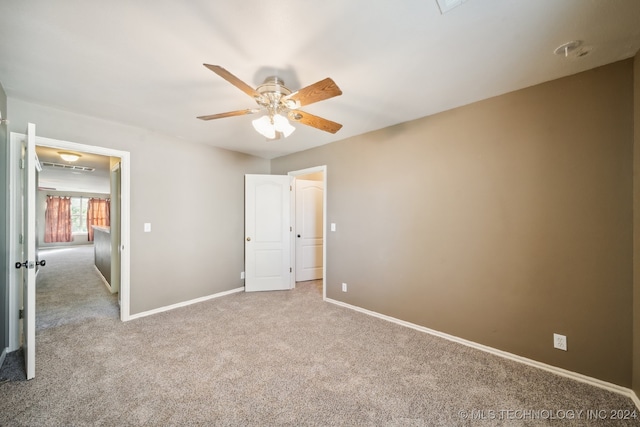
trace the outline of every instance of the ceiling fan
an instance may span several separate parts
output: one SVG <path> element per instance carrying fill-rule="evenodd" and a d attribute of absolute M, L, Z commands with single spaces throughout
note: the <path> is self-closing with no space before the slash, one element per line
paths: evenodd
<path fill-rule="evenodd" d="M 196 117 L 202 120 L 208 120 L 266 112 L 267 114 L 251 122 L 255 129 L 268 139 L 277 139 L 288 136 L 296 129 L 288 122 L 290 120 L 335 134 L 343 125 L 299 110 L 300 107 L 341 95 L 342 91 L 331 78 L 327 78 L 294 92 L 285 86 L 283 80 L 275 76 L 267 77 L 262 84 L 255 89 L 242 81 L 225 69 L 216 65 L 202 64 L 206 67 L 253 98 L 258 105 L 258 108 L 247 109 Z"/>

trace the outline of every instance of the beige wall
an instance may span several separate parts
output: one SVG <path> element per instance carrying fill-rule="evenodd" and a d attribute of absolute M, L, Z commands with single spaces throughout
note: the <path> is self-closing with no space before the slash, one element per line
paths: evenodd
<path fill-rule="evenodd" d="M 244 173 L 269 173 L 269 161 L 251 156 L 198 144 L 103 120 L 45 107 L 10 98 L 9 105 L 12 112 L 11 131 L 24 133 L 28 121 L 35 123 L 39 136 L 131 152 L 131 315 L 244 286 L 239 274 L 244 268 Z M 152 233 L 144 233 L 142 225 L 147 222 L 152 223 Z"/>
<path fill-rule="evenodd" d="M 327 233 L 327 297 L 336 299 L 486 345 L 625 386 L 631 386 L 632 324 L 632 228 L 633 70 L 631 61 L 624 61 L 417 120 L 273 160 L 272 174 L 327 164 L 327 222 L 336 222 L 338 231 Z M 552 348 L 552 333 L 567 335 L 569 352 Z M 348 282 L 349 293 L 341 293 L 341 282 Z"/>
<path fill-rule="evenodd" d="M 633 299 L 634 303 L 633 310 L 634 314 L 633 321 L 633 388 L 637 396 L 640 397 L 640 51 L 635 55 L 634 66 L 634 175 L 634 284 Z"/>

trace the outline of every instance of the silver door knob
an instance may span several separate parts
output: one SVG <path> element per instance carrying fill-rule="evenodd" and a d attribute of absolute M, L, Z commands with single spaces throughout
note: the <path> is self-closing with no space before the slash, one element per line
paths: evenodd
<path fill-rule="evenodd" d="M 251 239 L 252 238 L 248 237 L 247 236 L 246 241 L 251 241 Z"/>

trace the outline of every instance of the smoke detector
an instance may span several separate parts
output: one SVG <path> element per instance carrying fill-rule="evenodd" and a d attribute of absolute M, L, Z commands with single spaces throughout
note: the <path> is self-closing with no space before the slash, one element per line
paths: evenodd
<path fill-rule="evenodd" d="M 577 58 L 583 57 L 587 55 L 591 52 L 591 47 L 583 46 L 583 42 L 579 40 L 574 40 L 563 44 L 559 46 L 554 50 L 554 54 L 568 58 L 570 57 Z"/>

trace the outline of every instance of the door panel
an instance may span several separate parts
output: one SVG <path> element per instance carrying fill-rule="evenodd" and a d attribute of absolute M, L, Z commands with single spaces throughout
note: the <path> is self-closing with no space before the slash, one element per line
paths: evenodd
<path fill-rule="evenodd" d="M 111 200 L 110 205 L 110 222 L 111 254 L 111 274 L 110 289 L 112 293 L 118 292 L 118 302 L 120 305 L 121 299 L 120 287 L 121 273 L 121 262 L 120 258 L 121 254 L 121 219 L 120 221 L 121 214 L 120 210 L 121 202 L 121 173 L 120 162 L 112 167 L 110 175 Z"/>
<path fill-rule="evenodd" d="M 23 154 L 24 167 L 23 194 L 23 212 L 24 216 L 23 229 L 23 259 L 27 265 L 22 268 L 23 272 L 23 349 L 25 360 L 26 375 L 28 380 L 35 377 L 35 292 L 36 270 L 35 266 L 36 256 L 36 221 L 35 216 L 36 180 L 35 125 L 29 122 Z"/>
<path fill-rule="evenodd" d="M 322 278 L 323 266 L 323 182 L 297 179 L 295 183 L 296 189 L 295 207 L 296 225 L 296 281 L 318 280 Z"/>
<path fill-rule="evenodd" d="M 245 292 L 290 289 L 290 180 L 289 176 L 265 175 L 245 175 Z"/>

